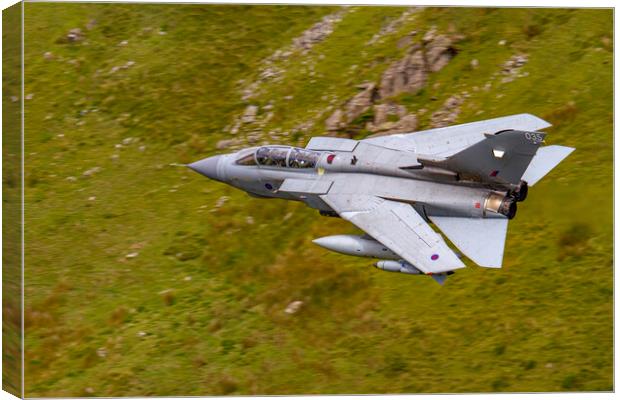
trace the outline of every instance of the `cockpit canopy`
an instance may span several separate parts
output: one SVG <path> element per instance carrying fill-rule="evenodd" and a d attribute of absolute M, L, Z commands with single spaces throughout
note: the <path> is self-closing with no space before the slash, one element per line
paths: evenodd
<path fill-rule="evenodd" d="M 316 165 L 320 156 L 319 152 L 312 151 L 304 149 L 285 146 L 264 146 L 259 148 L 254 152 L 243 154 L 236 160 L 236 165 L 256 165 L 277 167 L 300 168 L 314 168 Z"/>

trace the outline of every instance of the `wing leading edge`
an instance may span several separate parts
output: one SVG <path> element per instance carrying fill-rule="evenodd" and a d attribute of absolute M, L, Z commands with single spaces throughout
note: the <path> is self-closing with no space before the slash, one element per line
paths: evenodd
<path fill-rule="evenodd" d="M 537 131 L 552 126 L 549 122 L 530 114 L 516 114 L 497 118 L 416 132 L 404 134 L 398 134 L 365 139 L 363 141 L 376 145 L 394 149 L 412 151 L 422 154 L 443 157 L 448 157 L 484 139 L 485 133 L 492 134 L 506 129 L 528 131 Z"/>
<path fill-rule="evenodd" d="M 381 243 L 423 272 L 429 274 L 438 274 L 466 267 L 447 245 L 441 236 L 433 230 L 415 210 L 410 205 L 380 198 L 375 196 L 361 196 L 338 194 L 328 194 L 319 196 L 344 219 L 349 221 L 366 232 Z"/>

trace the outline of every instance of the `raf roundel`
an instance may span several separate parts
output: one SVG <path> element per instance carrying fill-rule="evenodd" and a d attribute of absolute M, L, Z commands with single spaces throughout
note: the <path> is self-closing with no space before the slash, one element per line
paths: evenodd
<path fill-rule="evenodd" d="M 439 256 L 438 254 L 434 254 L 431 256 L 431 260 L 435 261 L 436 260 L 440 257 Z"/>

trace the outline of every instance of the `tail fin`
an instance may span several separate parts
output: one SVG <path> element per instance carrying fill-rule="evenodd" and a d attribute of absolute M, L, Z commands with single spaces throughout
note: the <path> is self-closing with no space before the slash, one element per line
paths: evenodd
<path fill-rule="evenodd" d="M 504 130 L 491 135 L 486 135 L 485 139 L 447 158 L 440 160 L 429 160 L 419 157 L 419 162 L 425 166 L 435 166 L 455 172 L 463 179 L 492 183 L 517 185 L 534 157 L 540 145 L 544 140 L 546 133 L 514 130 Z"/>

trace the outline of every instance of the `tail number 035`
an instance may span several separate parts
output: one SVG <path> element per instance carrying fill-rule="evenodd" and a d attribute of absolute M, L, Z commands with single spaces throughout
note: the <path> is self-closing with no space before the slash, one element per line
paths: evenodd
<path fill-rule="evenodd" d="M 544 136 L 541 134 L 537 132 L 525 132 L 525 138 L 533 144 L 538 144 L 544 141 Z"/>

